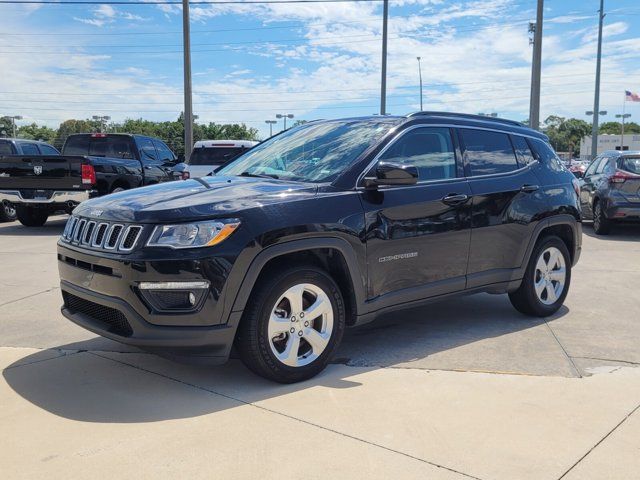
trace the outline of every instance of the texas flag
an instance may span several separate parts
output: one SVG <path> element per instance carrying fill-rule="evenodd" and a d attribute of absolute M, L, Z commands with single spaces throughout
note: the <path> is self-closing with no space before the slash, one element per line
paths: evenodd
<path fill-rule="evenodd" d="M 625 91 L 625 100 L 627 101 L 636 102 L 640 102 L 640 95 L 636 93 L 634 93 L 630 91 Z"/>

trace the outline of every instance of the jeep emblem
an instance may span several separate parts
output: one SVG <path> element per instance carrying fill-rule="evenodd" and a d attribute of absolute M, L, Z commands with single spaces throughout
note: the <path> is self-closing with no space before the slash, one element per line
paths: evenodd
<path fill-rule="evenodd" d="M 43 169 L 43 167 L 39 165 L 35 165 L 37 166 L 33 166 L 34 174 L 36 175 L 40 175 L 42 173 Z"/>
<path fill-rule="evenodd" d="M 103 210 L 99 209 L 94 209 L 89 212 L 90 217 L 91 216 L 98 217 L 102 215 L 103 214 Z"/>

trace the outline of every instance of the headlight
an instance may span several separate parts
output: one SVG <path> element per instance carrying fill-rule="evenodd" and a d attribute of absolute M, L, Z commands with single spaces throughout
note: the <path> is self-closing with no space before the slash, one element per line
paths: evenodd
<path fill-rule="evenodd" d="M 148 246 L 157 247 L 166 247 L 176 249 L 206 247 L 215 245 L 220 243 L 232 234 L 240 225 L 240 221 L 236 219 L 228 219 L 193 223 L 170 225 L 162 225 L 156 226 L 147 244 Z"/>

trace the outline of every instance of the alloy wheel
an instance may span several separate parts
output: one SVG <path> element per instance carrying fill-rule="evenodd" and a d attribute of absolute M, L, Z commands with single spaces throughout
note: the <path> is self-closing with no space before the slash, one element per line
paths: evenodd
<path fill-rule="evenodd" d="M 286 290 L 277 301 L 272 309 L 268 323 L 268 337 L 271 351 L 280 362 L 291 367 L 300 367 L 310 364 L 319 357 L 326 348 L 332 335 L 334 323 L 334 315 L 331 300 L 323 289 L 316 285 L 308 283 L 294 285 Z"/>
<path fill-rule="evenodd" d="M 534 285 L 536 294 L 541 303 L 548 305 L 552 305 L 560 298 L 564 290 L 566 281 L 566 266 L 564 257 L 559 249 L 555 247 L 549 247 L 541 253 L 536 264 L 534 275 Z"/>

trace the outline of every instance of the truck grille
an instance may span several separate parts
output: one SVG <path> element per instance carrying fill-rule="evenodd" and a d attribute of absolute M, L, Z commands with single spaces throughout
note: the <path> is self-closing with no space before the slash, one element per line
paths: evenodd
<path fill-rule="evenodd" d="M 83 218 L 76 216 L 71 216 L 68 221 L 62 235 L 62 240 L 67 243 L 87 248 L 106 251 L 116 251 L 122 253 L 126 253 L 132 251 L 136 246 L 140 238 L 143 231 L 143 225 L 134 225 L 111 222 L 102 222 Z"/>
<path fill-rule="evenodd" d="M 84 315 L 104 325 L 104 328 L 111 333 L 125 337 L 131 336 L 133 331 L 125 316 L 118 310 L 95 303 L 81 298 L 64 291 L 62 291 L 65 306 L 72 314 L 79 313 Z"/>

